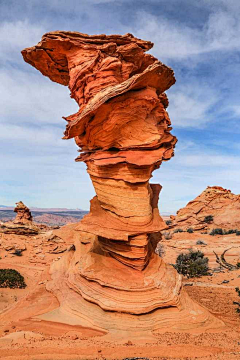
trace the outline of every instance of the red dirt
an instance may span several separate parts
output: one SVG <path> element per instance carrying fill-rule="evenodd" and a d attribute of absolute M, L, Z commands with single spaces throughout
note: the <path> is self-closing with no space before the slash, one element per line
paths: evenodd
<path fill-rule="evenodd" d="M 227 326 L 225 331 L 197 333 L 187 332 L 167 332 L 155 335 L 155 339 L 146 339 L 140 342 L 130 339 L 113 343 L 109 337 L 98 331 L 75 325 L 69 325 L 38 320 L 37 315 L 57 308 L 59 304 L 55 296 L 46 290 L 46 284 L 50 280 L 49 265 L 64 255 L 47 253 L 54 243 L 54 234 L 58 236 L 55 240 L 64 242 L 57 243 L 66 248 L 73 242 L 76 235 L 73 230 L 76 225 L 72 224 L 50 232 L 36 236 L 18 236 L 2 234 L 0 242 L 20 242 L 26 245 L 26 249 L 21 257 L 11 255 L 0 246 L 0 253 L 1 259 L 0 268 L 13 268 L 19 271 L 25 278 L 27 285 L 26 289 L 1 289 L 0 302 L 0 341 L 1 351 L 0 358 L 12 360 L 38 359 L 51 360 L 59 359 L 63 360 L 82 359 L 123 359 L 127 357 L 145 357 L 149 359 L 218 359 L 231 360 L 240 359 L 240 341 L 239 337 L 240 319 L 232 302 L 237 300 L 235 286 L 239 284 L 240 271 L 226 271 L 197 279 L 184 279 L 185 289 L 192 298 L 208 309 L 216 316 L 225 322 Z M 218 251 L 217 243 L 221 243 L 221 249 L 235 241 L 235 246 L 240 246 L 240 240 L 236 243 L 238 238 L 234 235 L 214 237 L 198 233 L 191 234 L 185 233 L 176 233 L 171 240 L 162 240 L 166 251 L 165 261 L 174 262 L 178 253 L 187 247 L 194 246 L 196 239 L 200 238 L 209 244 L 202 249 L 210 254 L 212 248 Z M 238 258 L 234 255 L 225 258 L 232 263 Z M 210 256 L 210 263 L 211 267 L 217 267 L 214 258 Z M 229 280 L 230 283 L 222 284 L 222 280 Z M 52 235 L 53 241 L 47 241 Z M 38 256 L 45 255 L 44 259 Z"/>

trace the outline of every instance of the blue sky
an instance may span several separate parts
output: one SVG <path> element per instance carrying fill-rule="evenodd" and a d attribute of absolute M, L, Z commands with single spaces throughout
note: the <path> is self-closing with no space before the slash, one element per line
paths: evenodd
<path fill-rule="evenodd" d="M 77 111 L 79 106 L 69 96 L 68 88 L 52 82 L 23 61 L 20 51 L 25 48 L 36 44 L 45 32 L 57 30 L 69 30 L 92 34 L 101 33 L 110 34 L 132 32 L 135 36 L 155 42 L 154 48 L 149 51 L 162 61 L 174 69 L 177 82 L 168 92 L 170 104 L 168 109 L 173 125 L 173 133 L 179 139 L 175 152 L 175 157 L 161 166 L 160 170 L 155 171 L 151 183 L 161 183 L 163 187 L 159 204 L 160 211 L 173 213 L 201 192 L 209 185 L 218 185 L 230 189 L 235 193 L 240 193 L 240 45 L 240 2 L 236 0 L 133 0 L 67 0 L 23 0 L 19 1 L 1 0 L 0 5 L 0 146 L 1 165 L 0 170 L 0 204 L 11 205 L 20 200 L 30 206 L 47 207 L 89 208 L 89 201 L 95 194 L 84 164 L 73 162 L 77 155 L 77 148 L 73 140 L 60 140 L 65 127 L 65 121 L 61 118 Z"/>

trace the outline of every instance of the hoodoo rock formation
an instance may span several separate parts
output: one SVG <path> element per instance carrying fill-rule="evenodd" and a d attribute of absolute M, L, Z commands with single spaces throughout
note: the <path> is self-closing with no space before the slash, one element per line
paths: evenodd
<path fill-rule="evenodd" d="M 231 191 L 218 186 L 209 187 L 209 185 L 201 194 L 191 201 L 183 208 L 178 211 L 176 217 L 172 217 L 172 226 L 185 230 L 191 227 L 195 230 L 207 230 L 215 228 L 221 228 L 225 230 L 238 229 L 240 230 L 240 195 L 234 195 Z"/>
<path fill-rule="evenodd" d="M 15 206 L 14 212 L 17 212 L 16 217 L 13 222 L 16 223 L 24 224 L 28 224 L 32 222 L 32 216 L 30 211 L 28 207 L 21 201 L 17 203 L 16 204 L 16 208 Z"/>
<path fill-rule="evenodd" d="M 37 225 L 33 223 L 32 215 L 28 207 L 21 201 L 16 203 L 16 208 L 15 206 L 14 212 L 16 212 L 16 216 L 15 219 L 4 223 L 0 221 L 0 233 L 10 234 L 23 235 L 34 235 L 38 234 L 39 230 L 46 226 L 42 225 L 37 226 Z"/>
<path fill-rule="evenodd" d="M 56 31 L 44 35 L 40 43 L 35 46 L 22 51 L 23 59 L 53 81 L 69 87 L 71 94 L 80 107 L 78 112 L 65 118 L 67 123 L 64 139 L 74 138 L 81 154 L 75 160 L 85 162 L 97 195 L 92 199 L 90 213 L 84 217 L 77 227 L 79 240 L 75 244 L 75 249 L 68 252 L 61 262 L 55 263 L 51 270 L 52 281 L 48 289 L 58 296 L 60 306 L 58 310 L 39 316 L 40 320 L 65 321 L 112 333 L 119 331 L 139 335 L 147 331 L 151 334 L 169 329 L 182 330 L 197 327 L 213 328 L 219 326 L 219 322 L 203 308 L 191 301 L 182 288 L 181 278 L 172 266 L 166 264 L 153 251 L 161 238 L 160 231 L 167 227 L 158 212 L 158 199 L 161 186 L 157 184 L 149 184 L 152 172 L 160 167 L 162 161 L 168 160 L 173 156 L 176 139 L 171 133 L 171 124 L 167 111 L 168 101 L 165 91 L 175 83 L 174 73 L 171 69 L 146 52 L 154 45 L 150 42 L 137 39 L 132 34 L 120 35 L 88 35 L 75 32 Z"/>

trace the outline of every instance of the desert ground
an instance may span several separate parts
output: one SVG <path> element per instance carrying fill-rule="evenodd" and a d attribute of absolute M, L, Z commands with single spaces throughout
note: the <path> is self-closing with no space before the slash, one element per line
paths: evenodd
<path fill-rule="evenodd" d="M 191 332 L 168 332 L 156 335 L 155 340 L 137 341 L 130 339 L 121 339 L 113 344 L 105 334 L 83 327 L 63 324 L 46 320 L 40 320 L 37 316 L 59 307 L 55 296 L 46 290 L 46 284 L 50 280 L 49 269 L 51 262 L 57 262 L 66 253 L 77 238 L 76 224 L 70 224 L 55 230 L 48 230 L 36 236 L 28 236 L 8 234 L 1 234 L 0 243 L 0 269 L 10 268 L 18 270 L 24 277 L 27 285 L 25 289 L 14 289 L 2 288 L 0 294 L 0 341 L 1 351 L 0 358 L 18 360 L 33 359 L 62 359 L 66 360 L 75 359 L 119 359 L 140 357 L 150 359 L 240 359 L 240 317 L 233 302 L 238 300 L 235 288 L 240 283 L 240 270 L 230 271 L 223 269 L 219 272 L 215 272 L 218 266 L 213 250 L 220 255 L 226 248 L 233 247 L 226 255 L 226 260 L 232 263 L 236 263 L 240 253 L 240 237 L 235 235 L 217 236 L 212 236 L 198 232 L 190 233 L 186 232 L 172 233 L 171 239 L 167 240 L 163 237 L 161 243 L 163 258 L 167 263 L 174 263 L 178 254 L 190 248 L 202 250 L 208 258 L 211 271 L 211 276 L 190 279 L 184 278 L 184 287 L 191 298 L 206 308 L 225 323 L 226 327 L 224 331 L 199 333 Z M 16 256 L 11 249 L 22 248 L 22 256 Z M 196 245 L 197 240 L 201 240 L 207 245 Z"/>
<path fill-rule="evenodd" d="M 162 185 L 149 183 L 152 173 L 174 156 L 177 138 L 172 132 L 171 122 L 167 110 L 169 103 L 166 93 L 176 82 L 174 71 L 148 52 L 153 46 L 153 42 L 140 39 L 129 33 L 122 35 L 89 35 L 84 33 L 58 30 L 45 33 L 39 43 L 22 50 L 23 60 L 54 82 L 68 87 L 79 108 L 77 112 L 64 118 L 67 122 L 63 139 L 74 139 L 80 153 L 75 160 L 85 164 L 96 194 L 90 202 L 90 211 L 80 222 L 63 226 L 58 229 L 36 224 L 28 207 L 21 202 L 17 203 L 15 221 L 0 224 L 0 268 L 18 270 L 25 280 L 19 280 L 23 288 L 5 288 L 12 275 L 4 279 L 0 305 L 0 357 L 7 360 L 114 359 L 130 360 L 145 359 L 240 359 L 240 319 L 237 307 L 238 296 L 235 290 L 240 281 L 239 253 L 240 245 L 240 197 L 219 186 L 210 187 L 165 222 L 160 215 L 158 205 Z M 209 259 L 210 269 L 196 278 L 184 278 L 173 268 L 178 255 L 189 250 L 201 250 Z M 201 268 L 201 259 L 190 266 Z"/>

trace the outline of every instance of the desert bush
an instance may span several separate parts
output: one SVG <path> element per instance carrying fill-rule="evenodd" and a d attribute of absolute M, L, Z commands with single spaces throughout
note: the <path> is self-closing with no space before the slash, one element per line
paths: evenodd
<path fill-rule="evenodd" d="M 161 257 L 163 257 L 165 254 L 165 250 L 163 245 L 159 242 L 155 250 L 155 253 Z"/>
<path fill-rule="evenodd" d="M 13 254 L 17 256 L 22 256 L 22 250 L 20 249 L 15 249 L 15 250 Z"/>
<path fill-rule="evenodd" d="M 238 302 L 232 302 L 239 307 L 236 308 L 236 312 L 240 313 L 240 301 Z M 240 296 L 240 290 L 237 286 L 235 289 L 238 294 L 239 298 Z"/>
<path fill-rule="evenodd" d="M 208 215 L 207 217 L 206 215 L 203 221 L 207 223 L 211 223 L 213 221 L 214 217 L 212 215 Z"/>
<path fill-rule="evenodd" d="M 182 253 L 178 256 L 176 260 L 176 264 L 174 266 L 177 271 L 181 274 L 188 277 L 188 278 L 195 277 L 199 277 L 210 274 L 209 273 L 209 269 L 208 264 L 209 259 L 206 257 L 204 255 L 201 251 L 194 251 L 193 249 L 189 249 L 189 253 Z"/>
<path fill-rule="evenodd" d="M 193 228 L 188 228 L 187 231 L 189 233 L 193 233 L 194 232 Z"/>
<path fill-rule="evenodd" d="M 17 271 L 13 269 L 0 269 L 0 288 L 25 288 L 26 286 L 26 284 L 23 276 Z"/>
<path fill-rule="evenodd" d="M 172 220 L 167 220 L 166 223 L 167 225 L 171 225 L 172 224 Z"/>
<path fill-rule="evenodd" d="M 183 232 L 183 230 L 179 228 L 177 229 L 175 229 L 174 232 L 175 233 Z"/>
<path fill-rule="evenodd" d="M 211 230 L 210 235 L 214 236 L 215 235 L 223 235 L 224 233 L 222 229 L 220 228 L 214 228 L 216 229 L 212 229 L 212 232 Z"/>
<path fill-rule="evenodd" d="M 202 240 L 197 240 L 196 243 L 196 245 L 207 245 L 207 243 Z"/>
<path fill-rule="evenodd" d="M 226 231 L 225 229 L 224 234 L 228 235 L 226 234 L 233 234 L 237 232 L 236 228 L 235 230 L 231 229 Z"/>
<path fill-rule="evenodd" d="M 163 232 L 162 234 L 166 240 L 168 240 L 172 239 L 172 235 L 171 232 Z"/>
<path fill-rule="evenodd" d="M 237 236 L 240 236 L 240 230 L 237 230 L 236 233 Z"/>

